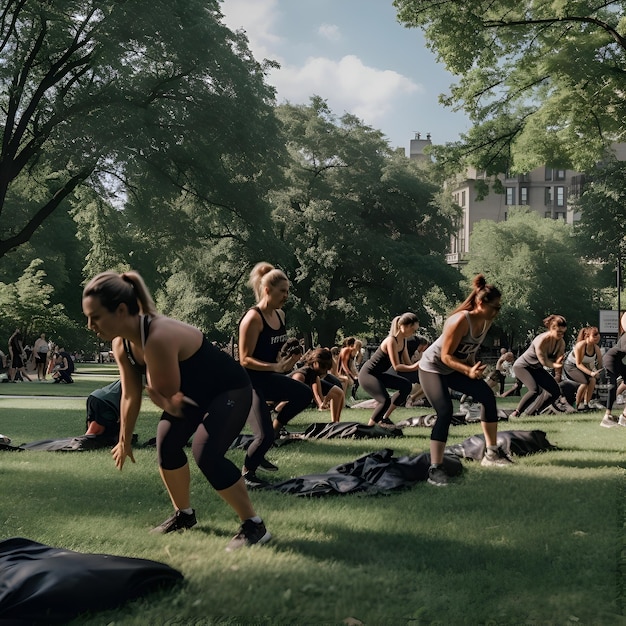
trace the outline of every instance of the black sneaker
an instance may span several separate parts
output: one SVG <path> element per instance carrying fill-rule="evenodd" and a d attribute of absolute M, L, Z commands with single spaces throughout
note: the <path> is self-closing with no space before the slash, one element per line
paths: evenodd
<path fill-rule="evenodd" d="M 501 467 L 508 466 L 513 464 L 513 460 L 507 455 L 501 447 L 497 447 L 499 448 L 495 451 L 487 448 L 483 457 L 481 461 L 481 466 L 497 466 Z"/>
<path fill-rule="evenodd" d="M 351 394 L 352 399 L 356 401 L 357 399 L 357 393 L 359 386 L 359 382 L 357 381 L 359 380 L 355 381 L 352 387 Z"/>
<path fill-rule="evenodd" d="M 173 515 L 158 526 L 152 529 L 149 533 L 160 534 L 164 534 L 176 531 L 189 529 L 193 527 L 197 522 L 194 509 L 192 513 L 188 514 L 178 509 Z"/>
<path fill-rule="evenodd" d="M 269 486 L 268 482 L 258 477 L 254 471 L 249 470 L 243 474 L 245 484 L 248 489 L 255 489 L 264 488 Z"/>
<path fill-rule="evenodd" d="M 278 471 L 279 467 L 275 465 L 265 458 L 263 458 L 259 464 L 259 469 L 270 472 L 274 472 Z"/>
<path fill-rule="evenodd" d="M 239 531 L 226 547 L 226 551 L 231 552 L 245 546 L 249 546 L 266 543 L 271 539 L 271 534 L 267 530 L 263 522 L 258 522 L 248 519 L 241 526 Z"/>
<path fill-rule="evenodd" d="M 430 466 L 428 472 L 428 477 L 427 482 L 432 485 L 440 487 L 444 486 L 448 486 L 449 480 L 447 475 L 442 466 Z"/>
<path fill-rule="evenodd" d="M 396 426 L 394 422 L 390 419 L 388 417 L 381 419 L 378 423 L 378 425 L 384 427 L 389 428 L 393 428 Z"/>

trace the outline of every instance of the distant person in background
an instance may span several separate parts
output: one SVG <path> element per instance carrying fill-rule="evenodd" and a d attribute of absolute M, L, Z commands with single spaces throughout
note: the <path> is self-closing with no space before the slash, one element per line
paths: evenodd
<path fill-rule="evenodd" d="M 26 380 L 30 382 L 32 380 L 28 375 L 25 368 L 26 354 L 25 354 L 22 342 L 22 335 L 20 329 L 15 329 L 9 340 L 9 349 L 10 363 L 11 363 L 8 374 L 9 379 L 13 382 Z"/>
<path fill-rule="evenodd" d="M 47 365 L 49 348 L 48 342 L 44 333 L 42 333 L 36 340 L 33 346 L 37 376 L 40 382 L 46 380 L 47 372 Z"/>
<path fill-rule="evenodd" d="M 59 347 L 58 351 L 56 354 L 56 363 L 53 374 L 54 383 L 61 383 L 70 384 L 74 383 L 72 375 L 75 369 L 74 362 L 70 354 L 65 351 L 63 347 Z"/>

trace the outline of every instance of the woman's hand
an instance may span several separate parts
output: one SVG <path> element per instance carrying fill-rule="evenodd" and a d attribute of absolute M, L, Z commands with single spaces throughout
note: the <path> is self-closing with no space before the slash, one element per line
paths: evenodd
<path fill-rule="evenodd" d="M 471 366 L 468 376 L 472 379 L 484 379 L 484 373 L 487 365 L 483 365 L 480 361 Z"/>
<path fill-rule="evenodd" d="M 298 360 L 302 358 L 302 354 L 296 354 L 290 356 L 279 358 L 277 362 L 275 371 L 282 373 L 286 373 L 291 371 Z"/>
<path fill-rule="evenodd" d="M 120 441 L 112 450 L 111 452 L 117 469 L 122 470 L 126 457 L 130 458 L 130 460 L 135 464 L 135 460 L 133 455 L 131 443 L 128 443 Z"/>
<path fill-rule="evenodd" d="M 152 402 L 164 411 L 172 416 L 182 418 L 184 415 L 184 410 L 185 406 L 191 406 L 198 407 L 198 404 L 186 396 L 180 391 L 168 398 L 149 385 L 146 385 L 146 390 Z"/>
<path fill-rule="evenodd" d="M 557 369 L 563 367 L 563 364 L 565 356 L 566 355 L 562 354 L 553 362 L 553 368 Z"/>

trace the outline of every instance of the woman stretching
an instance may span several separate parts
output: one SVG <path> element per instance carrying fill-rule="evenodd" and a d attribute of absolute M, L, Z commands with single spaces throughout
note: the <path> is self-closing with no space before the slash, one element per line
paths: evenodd
<path fill-rule="evenodd" d="M 519 417 L 540 395 L 545 389 L 550 395 L 550 401 L 545 404 L 554 406 L 561 395 L 561 391 L 555 379 L 545 368 L 558 369 L 563 367 L 565 348 L 565 342 L 563 338 L 567 328 L 567 322 L 562 315 L 553 314 L 543 320 L 543 324 L 548 330 L 535 337 L 529 347 L 514 363 L 513 370 L 515 377 L 521 381 L 528 391 L 520 400 L 516 409 L 511 413 L 509 417 Z M 558 413 L 564 412 L 555 408 Z"/>
<path fill-rule="evenodd" d="M 580 411 L 586 411 L 590 409 L 605 409 L 600 403 L 595 404 L 592 400 L 597 378 L 601 373 L 602 354 L 598 345 L 600 338 L 600 334 L 597 327 L 584 327 L 579 332 L 576 343 L 573 349 L 567 356 L 564 362 L 563 371 L 568 378 L 579 384 L 576 395 L 576 408 Z"/>
<path fill-rule="evenodd" d="M 211 345 L 199 329 L 157 313 L 151 296 L 141 276 L 133 271 L 120 274 L 106 271 L 92 279 L 83 290 L 82 307 L 90 328 L 103 341 L 111 341 L 121 376 L 120 432 L 119 443 L 111 450 L 116 466 L 121 471 L 127 457 L 134 462 L 131 440 L 141 404 L 143 374 L 147 381 L 146 389 L 152 401 L 163 410 L 157 429 L 157 453 L 160 472 L 175 510 L 175 514 L 153 531 L 163 533 L 190 528 L 196 524 L 195 512 L 190 506 L 190 471 L 184 448 L 193 435 L 192 451 L 198 467 L 217 492 L 234 509 L 242 523 L 239 532 L 226 547 L 229 552 L 242 546 L 268 542 L 271 536 L 254 510 L 239 470 L 224 454 L 245 425 L 251 404 L 252 390 L 247 374 L 230 356 Z"/>
<path fill-rule="evenodd" d="M 270 449 L 283 426 L 291 419 L 309 406 L 312 400 L 312 392 L 310 388 L 287 375 L 301 356 L 300 351 L 279 358 L 279 351 L 288 338 L 285 323 L 285 315 L 282 308 L 288 298 L 289 282 L 283 271 L 265 262 L 260 262 L 252 269 L 249 281 L 258 303 L 246 313 L 239 324 L 239 361 L 248 373 L 254 389 L 252 407 L 248 420 L 255 437 L 247 450 L 243 471 L 244 480 L 250 488 L 267 486 L 267 482 L 255 476 L 259 466 L 272 471 L 278 470 L 276 466 L 264 459 L 266 452 Z M 273 423 L 268 401 L 278 404 L 283 401 L 288 402 Z"/>
<path fill-rule="evenodd" d="M 412 386 L 411 382 L 398 373 L 414 372 L 419 368 L 419 362 L 411 363 L 405 341 L 414 334 L 418 327 L 418 320 L 415 314 L 408 312 L 393 319 L 389 334 L 369 360 L 362 367 L 358 375 L 360 385 L 377 403 L 368 423 L 369 427 L 380 423 L 385 426 L 394 426 L 389 416 L 398 406 L 404 406 Z M 393 397 L 389 397 L 388 388 L 397 390 Z M 391 367 L 397 373 L 387 372 Z"/>
<path fill-rule="evenodd" d="M 464 302 L 454 310 L 445 322 L 442 335 L 426 350 L 420 360 L 420 383 L 427 399 L 435 410 L 437 418 L 431 434 L 430 448 L 431 462 L 429 469 L 428 482 L 436 486 L 447 486 L 449 478 L 443 466 L 443 456 L 453 415 L 453 404 L 450 393 L 450 388 L 470 396 L 481 405 L 481 423 L 487 449 L 480 465 L 489 466 L 508 466 L 512 461 L 497 444 L 497 408 L 494 394 L 483 378 L 486 366 L 476 359 L 476 355 L 491 325 L 501 308 L 501 292 L 493 285 L 487 285 L 483 274 L 474 277 L 472 292 Z"/>

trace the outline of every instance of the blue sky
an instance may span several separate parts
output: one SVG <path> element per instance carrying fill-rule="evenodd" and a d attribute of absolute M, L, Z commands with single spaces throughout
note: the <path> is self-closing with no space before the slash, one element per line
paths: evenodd
<path fill-rule="evenodd" d="M 268 82 L 275 86 L 279 103 L 287 100 L 294 104 L 307 103 L 314 94 L 326 99 L 336 117 L 348 111 L 386 135 L 392 147 L 403 147 L 408 151 L 410 139 L 418 132 L 431 134 L 433 143 L 441 144 L 455 140 L 470 127 L 466 117 L 440 105 L 438 101 L 439 94 L 447 93 L 454 78 L 427 48 L 421 30 L 405 28 L 397 22 L 395 10 L 390 0 L 222 0 L 223 21 L 233 30 L 242 29 L 246 31 L 252 52 L 257 60 L 268 58 L 279 62 L 282 68 L 269 74 Z"/>

